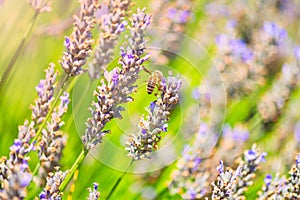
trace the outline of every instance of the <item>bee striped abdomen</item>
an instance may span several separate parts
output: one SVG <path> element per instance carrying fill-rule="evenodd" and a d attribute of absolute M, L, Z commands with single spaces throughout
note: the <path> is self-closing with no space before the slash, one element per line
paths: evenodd
<path fill-rule="evenodd" d="M 152 80 L 150 79 L 152 79 L 150 76 L 147 86 L 147 92 L 148 94 L 152 94 L 154 90 L 156 83 Z"/>

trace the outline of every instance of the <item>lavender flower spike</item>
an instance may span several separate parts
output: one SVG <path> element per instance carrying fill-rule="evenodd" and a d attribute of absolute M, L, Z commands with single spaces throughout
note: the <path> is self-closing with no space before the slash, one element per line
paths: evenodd
<path fill-rule="evenodd" d="M 228 167 L 225 169 L 223 162 L 224 161 L 220 161 L 220 165 L 217 168 L 219 174 L 216 181 L 212 183 L 213 190 L 212 193 L 212 199 L 236 199 L 232 197 L 234 192 L 233 189 L 233 185 L 236 184 L 238 175 L 240 174 L 240 168 L 239 168 L 235 171 Z"/>
<path fill-rule="evenodd" d="M 113 118 L 122 118 L 121 113 L 124 109 L 120 104 L 133 101 L 133 98 L 129 95 L 136 91 L 135 83 L 139 77 L 139 72 L 143 69 L 142 64 L 148 59 L 149 55 L 142 56 L 145 46 L 144 33 L 150 22 L 151 16 L 144 13 L 144 9 L 142 10 L 138 9 L 138 13 L 133 15 L 131 21 L 131 26 L 128 27 L 132 36 L 129 37 L 129 44 L 123 48 L 122 56 L 119 61 L 122 68 L 115 67 L 111 72 L 106 71 L 104 74 L 104 79 L 101 80 L 101 85 L 97 87 L 96 91 L 94 91 L 94 95 L 97 99 L 92 105 L 90 109 L 92 116 L 87 120 L 86 124 L 87 126 L 85 135 L 83 135 L 82 139 L 86 149 L 90 149 L 95 147 L 109 131 L 103 130 L 104 126 Z"/>
<path fill-rule="evenodd" d="M 19 131 L 18 138 L 14 140 L 14 144 L 10 148 L 10 152 L 9 159 L 5 158 L 6 157 L 1 158 L 0 163 L 0 179 L 2 187 L 0 191 L 0 199 L 23 199 L 26 195 L 26 188 L 30 182 L 32 177 L 30 171 L 28 164 L 29 157 L 25 155 L 33 149 L 33 145 L 29 143 L 31 139 L 34 136 L 35 132 L 33 127 L 35 123 L 28 124 L 28 121 L 25 121 L 24 125 L 19 127 Z"/>
<path fill-rule="evenodd" d="M 65 145 L 65 139 L 63 136 L 62 131 L 60 131 L 61 125 L 62 127 L 64 123 L 61 118 L 66 113 L 69 101 L 69 94 L 65 92 L 60 98 L 61 102 L 59 106 L 55 109 L 52 115 L 51 121 L 47 123 L 47 128 L 42 131 L 42 137 L 39 143 L 38 148 L 38 154 L 41 165 L 38 172 L 40 181 L 39 185 L 44 185 L 45 179 L 49 172 L 53 171 L 54 167 L 59 166 L 59 161 L 62 155 L 62 150 Z"/>
<path fill-rule="evenodd" d="M 89 195 L 87 199 L 88 200 L 98 200 L 100 197 L 100 192 L 98 190 L 98 183 L 94 183 L 93 186 L 93 191 L 90 187 L 89 189 L 88 187 Z"/>
<path fill-rule="evenodd" d="M 253 180 L 255 176 L 255 172 L 258 170 L 260 162 L 265 162 L 265 156 L 268 155 L 264 152 L 262 152 L 257 148 L 258 147 L 254 144 L 250 150 L 244 152 L 244 159 L 240 158 L 239 161 L 239 168 L 241 169 L 241 173 L 240 174 L 237 178 L 237 180 L 233 186 L 233 193 L 234 191 L 233 199 L 239 199 L 244 198 L 244 193 L 247 189 L 247 187 L 253 184 Z"/>
<path fill-rule="evenodd" d="M 109 0 L 107 6 L 108 14 L 105 13 L 100 16 L 101 17 L 99 25 L 100 27 L 100 33 L 98 45 L 95 49 L 94 57 L 91 63 L 89 63 L 89 74 L 92 79 L 98 79 L 102 75 L 106 68 L 108 64 L 112 61 L 114 54 L 114 47 L 117 43 L 119 34 L 124 31 L 127 24 L 124 18 L 127 14 L 130 3 L 130 0 L 122 0 L 124 1 L 116 0 Z"/>
<path fill-rule="evenodd" d="M 52 3 L 51 1 L 43 0 L 29 0 L 28 2 L 31 7 L 38 13 L 46 12 L 50 12 L 51 10 L 51 3 Z"/>
<path fill-rule="evenodd" d="M 154 106 L 152 102 L 150 105 L 150 109 L 147 110 L 149 114 L 148 113 L 147 119 L 142 118 L 139 123 L 139 132 L 137 136 L 133 135 L 130 136 L 126 144 L 126 149 L 129 153 L 128 152 L 128 156 L 135 160 L 138 160 L 146 158 L 150 158 L 150 153 L 158 148 L 158 144 L 161 139 L 161 133 L 165 131 L 165 128 L 169 119 L 170 113 L 174 107 L 179 101 L 179 90 L 183 82 L 178 77 L 174 77 L 170 75 L 167 80 L 160 95 L 156 101 Z"/>
<path fill-rule="evenodd" d="M 63 53 L 62 59 L 60 63 L 66 74 L 70 76 L 76 76 L 85 72 L 82 68 L 86 63 L 86 61 L 90 54 L 91 53 L 92 45 L 94 41 L 92 37 L 91 29 L 92 29 L 95 23 L 95 13 L 99 6 L 98 0 L 80 0 L 81 6 L 80 15 L 75 17 L 74 28 L 72 33 L 70 37 L 65 37 L 65 46 L 67 51 Z"/>
<path fill-rule="evenodd" d="M 288 199 L 300 199 L 300 153 L 297 153 L 295 157 L 295 162 L 296 164 L 292 166 L 292 167 L 289 172 L 290 177 L 288 179 L 286 187 L 285 198 Z"/>
<path fill-rule="evenodd" d="M 30 107 L 32 111 L 32 115 L 31 117 L 33 122 L 37 125 L 41 124 L 47 115 L 50 109 L 52 101 L 54 100 L 54 91 L 56 84 L 57 71 L 56 73 L 54 70 L 54 64 L 50 63 L 48 68 L 46 70 L 46 78 L 41 80 L 37 87 L 36 88 L 37 94 L 38 92 L 38 98 L 34 100 L 35 105 L 31 105 Z"/>
<path fill-rule="evenodd" d="M 284 178 L 280 178 L 278 173 L 272 181 L 272 177 L 269 173 L 264 180 L 264 184 L 262 187 L 261 191 L 258 192 L 259 198 L 258 198 L 259 200 L 272 199 L 281 200 L 285 199 L 283 193 L 286 189 L 286 179 Z"/>
<path fill-rule="evenodd" d="M 199 149 L 192 148 L 187 152 L 178 160 L 177 169 L 171 174 L 172 180 L 169 184 L 169 190 L 172 195 L 177 194 L 181 195 L 182 199 L 199 199 L 203 198 L 205 194 L 209 191 L 209 185 L 210 187 L 209 180 L 210 174 L 205 165 L 205 160 L 202 160 L 201 155 L 202 151 Z"/>
<path fill-rule="evenodd" d="M 42 192 L 40 193 L 39 198 L 41 200 L 50 200 L 48 199 L 55 200 L 61 200 L 62 198 L 62 194 L 59 190 L 59 187 L 62 182 L 66 176 L 67 172 L 64 172 L 60 171 L 58 167 L 56 167 L 56 172 L 54 173 L 51 172 L 48 174 L 47 181 L 46 185 Z"/>

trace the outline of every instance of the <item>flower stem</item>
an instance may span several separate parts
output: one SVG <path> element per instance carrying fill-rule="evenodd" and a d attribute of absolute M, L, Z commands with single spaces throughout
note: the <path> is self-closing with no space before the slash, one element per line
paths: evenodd
<path fill-rule="evenodd" d="M 76 170 L 79 168 L 87 154 L 88 154 L 89 151 L 87 149 L 83 149 L 82 151 L 72 166 L 70 170 L 61 184 L 59 188 L 59 189 L 61 192 L 64 191 L 64 190 L 71 180 Z"/>
<path fill-rule="evenodd" d="M 125 171 L 123 172 L 122 176 L 120 176 L 116 182 L 106 198 L 108 200 L 111 198 L 114 192 L 124 177 L 127 173 L 132 164 L 133 164 L 134 160 L 135 159 L 132 159 L 129 165 Z"/>
<path fill-rule="evenodd" d="M 76 116 L 83 101 L 86 97 L 87 92 L 88 92 L 91 87 L 92 83 L 92 81 L 91 79 L 88 83 L 88 84 L 85 89 L 81 94 L 81 96 L 78 102 L 75 106 L 73 110 L 72 111 L 72 115 L 75 116 Z M 73 118 L 69 118 L 66 125 L 64 130 L 68 131 L 69 130 L 71 125 L 72 125 Z"/>
<path fill-rule="evenodd" d="M 37 18 L 39 12 L 35 12 L 35 13 L 28 28 L 19 45 L 13 55 L 5 69 L 5 70 L 0 80 L 0 91 L 1 93 L 5 84 L 8 80 L 10 74 L 16 62 L 21 54 L 22 51 L 25 45 L 28 38 L 31 33 Z"/>

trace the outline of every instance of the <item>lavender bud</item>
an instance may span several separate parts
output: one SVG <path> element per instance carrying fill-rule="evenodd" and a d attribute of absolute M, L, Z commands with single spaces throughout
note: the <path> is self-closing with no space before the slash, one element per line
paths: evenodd
<path fill-rule="evenodd" d="M 266 186 L 270 186 L 272 179 L 272 175 L 268 174 L 267 174 L 264 180 L 264 181 L 266 185 Z"/>

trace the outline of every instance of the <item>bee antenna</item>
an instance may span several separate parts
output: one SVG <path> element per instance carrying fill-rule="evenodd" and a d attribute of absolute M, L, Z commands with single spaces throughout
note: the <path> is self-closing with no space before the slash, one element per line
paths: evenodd
<path fill-rule="evenodd" d="M 142 65 L 142 69 L 146 72 L 151 75 L 152 73 L 147 69 L 143 66 Z"/>

